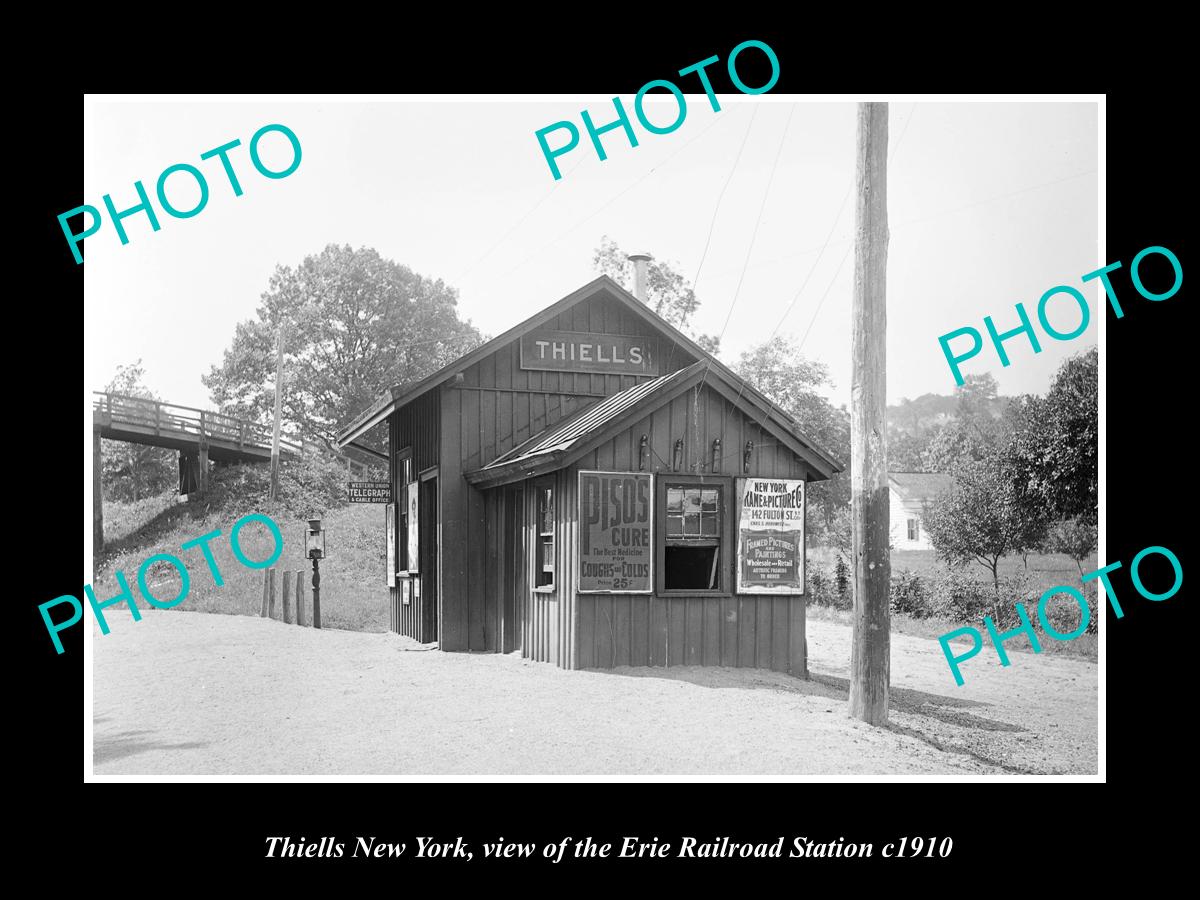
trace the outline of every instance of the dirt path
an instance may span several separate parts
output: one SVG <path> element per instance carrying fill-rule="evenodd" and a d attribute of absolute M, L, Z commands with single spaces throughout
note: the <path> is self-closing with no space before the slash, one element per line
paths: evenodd
<path fill-rule="evenodd" d="M 1002 670 L 989 648 L 965 666 L 966 686 L 956 688 L 936 641 L 893 635 L 893 728 L 880 730 L 846 718 L 845 703 L 850 630 L 841 624 L 809 621 L 810 682 L 762 670 L 684 668 L 570 672 L 511 656 L 435 652 L 397 635 L 302 628 L 250 617 L 150 611 L 138 624 L 114 617 L 108 637 L 94 631 L 94 753 L 96 774 L 220 774 L 553 775 L 632 774 L 748 776 L 912 774 L 1094 773 L 1097 768 L 1097 666 L 1077 660 L 1014 653 L 1014 664 Z"/>
<path fill-rule="evenodd" d="M 909 734 L 951 754 L 988 763 L 994 770 L 1022 774 L 1096 774 L 1098 770 L 1098 664 L 1070 656 L 1009 652 L 1010 665 L 1003 668 L 989 642 L 979 654 L 961 666 L 965 684 L 957 687 L 938 641 L 893 633 L 891 663 L 892 691 L 890 720 L 894 730 Z M 810 672 L 815 680 L 837 687 L 839 699 L 847 696 L 851 630 L 847 625 L 809 621 Z"/>

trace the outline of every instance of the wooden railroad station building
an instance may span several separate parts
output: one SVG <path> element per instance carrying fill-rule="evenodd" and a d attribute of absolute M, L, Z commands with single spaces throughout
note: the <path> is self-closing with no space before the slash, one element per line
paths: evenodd
<path fill-rule="evenodd" d="M 568 669 L 684 665 L 755 666 L 806 677 L 804 573 L 805 485 L 840 471 L 839 463 L 798 431 L 794 422 L 767 398 L 607 276 L 602 276 L 420 381 L 393 388 L 355 419 L 337 438 L 343 448 L 386 421 L 393 504 L 386 507 L 390 629 L 449 651 L 515 652 Z M 644 257 L 635 257 L 639 286 L 644 284 Z"/>

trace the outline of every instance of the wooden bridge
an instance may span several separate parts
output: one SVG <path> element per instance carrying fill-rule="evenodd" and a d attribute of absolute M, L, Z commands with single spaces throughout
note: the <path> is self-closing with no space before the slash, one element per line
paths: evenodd
<path fill-rule="evenodd" d="M 173 449 L 179 452 L 180 494 L 188 494 L 203 490 L 208 486 L 210 460 L 220 465 L 238 462 L 270 462 L 272 433 L 270 428 L 216 412 L 112 393 L 94 392 L 93 407 L 93 532 L 95 552 L 103 548 L 102 438 Z M 280 455 L 297 456 L 302 453 L 302 444 L 281 438 Z"/>
<path fill-rule="evenodd" d="M 110 393 L 94 392 L 93 409 L 93 428 L 102 438 L 175 449 L 185 453 L 198 453 L 205 447 L 208 459 L 225 462 L 262 462 L 271 459 L 271 428 L 219 413 L 152 400 Z M 282 454 L 300 455 L 301 445 L 281 437 L 280 448 Z"/>

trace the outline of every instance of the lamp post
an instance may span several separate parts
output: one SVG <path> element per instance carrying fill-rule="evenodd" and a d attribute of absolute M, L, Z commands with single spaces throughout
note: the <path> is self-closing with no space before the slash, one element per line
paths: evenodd
<path fill-rule="evenodd" d="M 313 572 L 312 580 L 313 594 L 313 624 L 315 629 L 320 629 L 321 625 L 320 608 L 320 594 L 319 589 L 320 583 L 319 560 L 325 556 L 324 531 L 321 527 L 321 519 L 315 516 L 308 519 L 308 528 L 305 538 L 306 555 L 312 560 Z"/>

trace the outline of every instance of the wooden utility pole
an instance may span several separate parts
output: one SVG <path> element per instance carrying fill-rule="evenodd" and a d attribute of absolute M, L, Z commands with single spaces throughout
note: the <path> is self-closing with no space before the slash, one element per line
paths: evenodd
<path fill-rule="evenodd" d="M 277 350 L 277 364 L 275 384 L 274 417 L 271 457 L 270 491 L 269 496 L 272 502 L 276 500 L 278 488 L 278 478 L 280 458 L 280 443 L 282 387 L 285 331 L 286 327 L 286 320 L 281 318 L 279 328 Z"/>
<path fill-rule="evenodd" d="M 886 430 L 886 260 L 888 239 L 886 180 L 888 137 L 888 107 L 886 103 L 859 103 L 857 117 L 856 170 L 856 226 L 852 323 L 851 469 L 854 588 L 854 611 L 849 700 L 849 715 L 874 725 L 885 725 L 888 719 L 890 671 L 890 630 L 889 607 L 890 570 Z"/>

